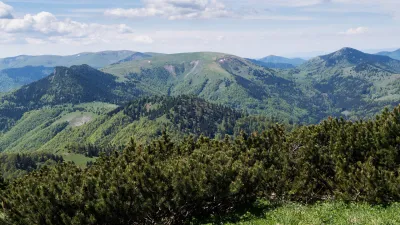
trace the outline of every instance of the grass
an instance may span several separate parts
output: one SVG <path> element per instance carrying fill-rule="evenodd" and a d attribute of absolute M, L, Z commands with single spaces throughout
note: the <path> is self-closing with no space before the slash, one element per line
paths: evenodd
<path fill-rule="evenodd" d="M 86 166 L 87 162 L 94 161 L 97 159 L 95 158 L 90 158 L 85 156 L 81 154 L 69 153 L 62 153 L 61 155 L 63 156 L 64 160 L 64 161 L 69 162 L 73 162 L 77 165 L 82 167 Z"/>
<path fill-rule="evenodd" d="M 349 224 L 368 224 L 372 225 L 385 224 L 400 224 L 400 203 L 396 203 L 386 207 L 380 206 L 373 206 L 361 203 L 352 203 L 348 204 L 341 202 L 325 202 L 312 205 L 304 205 L 292 203 L 286 204 L 282 206 L 276 207 L 269 205 L 264 205 L 264 209 L 253 212 L 250 210 L 237 215 L 234 217 L 227 220 L 215 220 L 206 224 L 220 224 L 243 225 L 275 225 L 279 224 L 284 225 L 305 225 L 334 224 L 339 224 L 344 225 Z"/>

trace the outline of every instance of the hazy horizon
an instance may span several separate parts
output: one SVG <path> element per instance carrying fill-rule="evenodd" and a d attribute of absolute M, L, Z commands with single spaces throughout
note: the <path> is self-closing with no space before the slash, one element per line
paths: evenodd
<path fill-rule="evenodd" d="M 259 57 L 249 57 L 238 55 L 235 56 L 237 56 L 245 58 L 260 59 L 269 56 L 276 56 L 288 58 L 298 58 L 307 60 L 315 57 L 331 53 L 337 50 L 338 50 L 342 49 L 340 48 L 330 52 L 311 52 L 295 53 L 287 55 L 273 54 L 266 55 Z M 105 50 L 91 51 L 77 52 L 70 54 L 23 54 L 0 57 L 0 59 L 17 57 L 20 56 L 41 56 L 45 55 L 66 56 L 71 56 L 80 54 L 85 53 L 95 53 L 111 51 L 128 51 L 137 52 L 139 51 L 124 49 L 117 49 L 113 50 L 107 49 L 103 49 Z M 356 49 L 363 52 L 371 54 L 375 54 L 379 52 L 388 51 L 394 51 L 400 48 L 385 48 L 383 49 L 365 49 L 367 50 L 360 49 Z M 203 51 L 181 52 L 173 52 L 169 53 L 161 52 L 154 52 L 144 51 L 140 53 L 149 53 L 172 54 L 190 53 L 201 52 L 213 52 L 211 51 Z M 227 52 L 219 52 L 221 53 L 236 55 L 228 52 Z M 344 48 L 346 47 L 341 47 Z"/>
<path fill-rule="evenodd" d="M 2 0 L 0 4 L 0 58 L 21 55 L 71 55 L 83 52 L 95 52 L 107 50 L 128 50 L 147 52 L 173 53 L 207 51 L 227 53 L 250 58 L 259 58 L 269 55 L 309 58 L 314 56 L 331 52 L 347 46 L 371 53 L 370 49 L 383 50 L 393 50 L 399 48 L 398 41 L 400 34 L 400 20 L 398 3 L 394 0 L 373 1 L 369 0 L 251 0 L 247 1 L 223 0 L 136 0 L 132 1 L 116 0 L 111 2 L 103 0 L 71 0 L 67 2 L 59 0 Z"/>

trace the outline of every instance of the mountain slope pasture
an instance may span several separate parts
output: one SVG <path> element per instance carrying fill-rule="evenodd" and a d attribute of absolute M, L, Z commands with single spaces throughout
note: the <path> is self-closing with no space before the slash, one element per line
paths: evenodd
<path fill-rule="evenodd" d="M 223 104 L 230 106 L 237 109 L 244 109 L 252 113 L 260 113 L 272 116 L 277 116 L 289 118 L 293 117 L 293 120 L 305 119 L 307 112 L 305 104 L 313 104 L 310 100 L 305 98 L 304 94 L 300 90 L 291 80 L 281 76 L 275 71 L 252 63 L 239 57 L 220 53 L 206 53 L 189 53 L 155 56 L 153 58 L 117 64 L 106 67 L 103 71 L 117 76 L 122 81 L 134 83 L 143 90 L 148 90 L 157 95 L 168 95 L 172 96 L 186 94 L 198 96 L 212 102 Z"/>

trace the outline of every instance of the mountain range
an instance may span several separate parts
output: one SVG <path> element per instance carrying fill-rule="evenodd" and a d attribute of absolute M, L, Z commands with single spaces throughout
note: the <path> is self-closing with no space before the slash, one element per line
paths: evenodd
<path fill-rule="evenodd" d="M 64 66 L 70 67 L 69 66 L 86 64 L 92 67 L 97 68 L 101 68 L 105 66 L 125 59 L 135 54 L 137 52 L 129 51 L 105 51 L 101 52 L 97 52 L 93 53 L 87 52 L 67 56 L 49 55 L 32 56 L 24 55 L 19 56 L 0 59 L 0 70 L 11 68 L 19 68 L 27 66 L 43 66 L 47 67 Z"/>
<path fill-rule="evenodd" d="M 92 53 L 86 52 L 68 56 L 47 55 L 35 56 L 30 56 L 24 55 L 0 59 L 0 92 L 7 92 L 15 89 L 50 75 L 55 67 L 60 66 L 68 67 L 72 66 L 85 64 L 98 69 L 111 64 L 130 61 L 150 57 L 152 53 L 143 53 L 123 50 L 125 51 L 107 51 Z"/>
<path fill-rule="evenodd" d="M 3 133 L 0 139 L 0 151 L 25 151 L 46 150 L 63 151 L 70 143 L 105 145 L 109 143 L 122 147 L 132 133 L 141 141 L 145 141 L 161 132 L 163 128 L 170 128 L 177 136 L 206 134 L 211 137 L 236 134 L 241 130 L 258 130 L 254 127 L 276 121 L 288 124 L 299 123 L 311 124 L 316 123 L 329 116 L 343 116 L 350 119 L 356 119 L 374 116 L 386 106 L 392 106 L 400 103 L 400 62 L 387 56 L 367 54 L 352 48 L 343 48 L 336 52 L 314 58 L 293 68 L 285 69 L 273 69 L 237 56 L 221 53 L 205 52 L 173 54 L 153 54 L 132 52 L 126 57 L 106 65 L 100 70 L 87 65 L 46 67 L 42 65 L 30 66 L 15 69 L 25 71 L 26 77 L 15 75 L 14 69 L 5 69 L 9 76 L 24 80 L 26 84 L 16 90 L 0 95 L 0 129 Z M 43 71 L 52 72 L 48 77 Z"/>

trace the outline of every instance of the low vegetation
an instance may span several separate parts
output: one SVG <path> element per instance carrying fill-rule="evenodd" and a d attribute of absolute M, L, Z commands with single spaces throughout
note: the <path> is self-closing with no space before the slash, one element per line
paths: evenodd
<path fill-rule="evenodd" d="M 101 157 L 85 169 L 70 163 L 59 164 L 54 167 L 44 167 L 6 185 L 1 193 L 1 199 L 6 220 L 13 224 L 169 224 L 193 223 L 211 216 L 221 218 L 244 206 L 264 199 L 274 203 L 286 202 L 311 203 L 329 200 L 387 205 L 400 201 L 399 173 L 400 167 L 399 137 L 400 129 L 400 106 L 391 111 L 386 110 L 374 120 L 364 121 L 351 121 L 330 118 L 317 125 L 299 127 L 290 132 L 280 125 L 276 125 L 264 132 L 247 135 L 243 133 L 234 139 L 227 136 L 224 140 L 211 139 L 203 136 L 196 139 L 190 136 L 179 142 L 174 141 L 165 133 L 158 139 L 147 145 L 138 145 L 133 142 L 122 151 L 117 151 Z M 316 209 L 320 206 L 294 206 L 290 205 L 267 214 L 266 220 L 279 221 L 288 209 L 310 212 L 307 208 Z M 299 214 L 293 213 L 293 222 L 296 217 L 313 222 L 309 216 L 301 218 Z"/>

